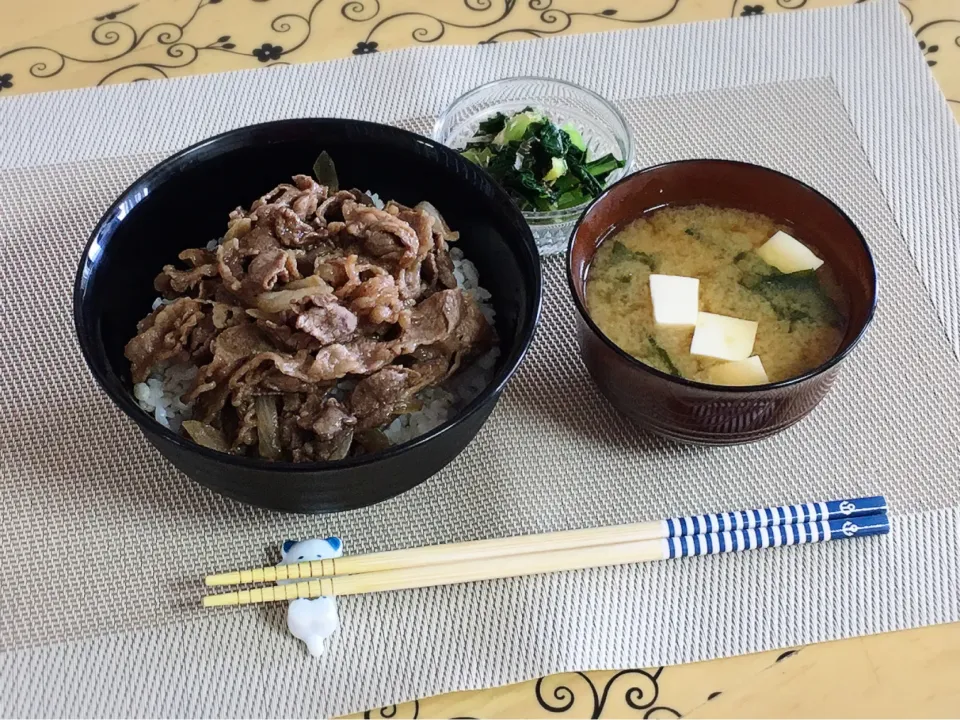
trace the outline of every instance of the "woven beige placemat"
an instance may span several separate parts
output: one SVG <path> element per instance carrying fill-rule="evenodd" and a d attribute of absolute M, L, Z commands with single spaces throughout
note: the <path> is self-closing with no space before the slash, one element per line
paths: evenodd
<path fill-rule="evenodd" d="M 574 350 L 572 311 L 558 258 L 545 263 L 547 302 L 535 347 L 482 433 L 450 467 L 404 496 L 366 510 L 313 519 L 259 512 L 202 490 L 169 467 L 110 406 L 83 368 L 71 330 L 69 300 L 73 269 L 86 234 L 115 195 L 162 154 L 154 151 L 245 117 L 233 104 L 179 125 L 161 123 L 166 108 L 230 95 L 235 75 L 111 91 L 96 97 L 128 110 L 137 134 L 106 123 L 99 134 L 55 136 L 42 119 L 71 108 L 88 134 L 99 111 L 79 92 L 0 104 L 0 123 L 13 119 L 15 141 L 0 148 L 0 270 L 6 291 L 0 316 L 0 565 L 16 578 L 0 599 L 0 711 L 5 715 L 329 715 L 434 693 L 508 682 L 560 670 L 665 664 L 960 619 L 957 361 L 948 344 L 957 328 L 940 324 L 908 248 L 913 250 L 942 318 L 953 310 L 949 233 L 956 229 L 956 156 L 948 167 L 934 149 L 956 147 L 956 137 L 936 131 L 938 106 L 920 95 L 909 114 L 894 102 L 916 59 L 905 54 L 901 70 L 861 64 L 825 79 L 627 101 L 621 105 L 636 130 L 640 163 L 712 155 L 760 162 L 800 177 L 835 199 L 860 225 L 873 248 L 881 278 L 881 302 L 874 328 L 815 415 L 782 435 L 751 447 L 712 450 L 668 444 L 625 425 L 597 396 Z M 341 603 L 342 628 L 322 660 L 311 660 L 284 630 L 282 607 L 201 614 L 195 605 L 204 571 L 268 560 L 282 538 L 338 532 L 351 552 L 883 491 L 899 514 L 889 538 L 347 599 Z M 671 52 L 639 95 L 699 78 L 695 54 L 675 41 L 699 37 L 709 49 L 713 84 L 739 84 L 756 74 L 750 55 L 764 38 L 794 52 L 793 65 L 775 65 L 786 76 L 821 67 L 810 58 L 868 58 L 873 45 L 857 44 L 867 32 L 888 53 L 908 50 L 893 6 L 810 14 L 738 28 L 725 23 L 490 49 L 493 68 L 533 71 L 548 60 L 560 76 L 575 74 L 585 56 L 629 71 L 652 54 Z M 455 47 L 427 56 L 398 52 L 394 64 L 316 66 L 346 88 L 372 82 L 368 68 L 392 69 L 377 79 L 388 88 L 432 70 L 451 92 L 474 80 L 432 64 L 474 51 Z M 258 109 L 295 115 L 311 69 L 285 68 L 279 77 L 246 74 Z M 906 128 L 916 115 L 928 117 L 928 133 L 903 141 L 924 144 L 926 167 L 894 152 L 878 166 L 889 128 Z M 390 94 L 367 100 L 371 115 L 386 120 L 402 103 Z M 869 73 L 862 93 L 843 72 Z M 50 148 L 77 147 L 61 165 Z M 886 117 L 886 124 L 864 120 L 869 109 Z M 141 567 L 136 586 L 122 572 Z M 636 87 L 635 75 L 624 76 L 623 87 Z"/>
<path fill-rule="evenodd" d="M 0 558 L 4 567 L 20 567 L 23 580 L 5 591 L 0 638 L 7 663 L 31 658 L 45 679 L 65 670 L 41 646 L 88 647 L 75 671 L 101 668 L 90 647 L 76 641 L 131 630 L 147 659 L 182 641 L 182 622 L 196 627 L 199 655 L 206 663 L 222 662 L 225 641 L 267 653 L 286 671 L 322 671 L 330 674 L 339 711 L 392 698 L 375 682 L 357 697 L 357 676 L 380 677 L 384 658 L 396 662 L 419 646 L 416 656 L 450 667 L 475 652 L 477 664 L 544 646 L 561 649 L 564 668 L 610 663 L 619 654 L 667 657 L 674 661 L 897 626 L 897 617 L 875 604 L 896 588 L 880 571 L 915 539 L 901 525 L 893 538 L 830 547 L 624 568 L 341 601 L 344 629 L 322 661 L 308 660 L 297 643 L 277 632 L 284 626 L 281 608 L 224 612 L 216 621 L 198 611 L 199 579 L 207 570 L 266 561 L 283 538 L 337 533 L 351 553 L 451 540 L 579 527 L 703 511 L 885 492 L 899 514 L 957 505 L 959 490 L 952 472 L 960 460 L 952 411 L 959 399 L 957 369 L 917 273 L 828 79 L 626 102 L 621 105 L 636 134 L 643 165 L 682 157 L 728 157 L 761 163 L 788 172 L 828 193 L 854 217 L 871 244 L 884 289 L 874 328 L 812 418 L 765 443 L 728 449 L 681 447 L 642 433 L 626 423 L 598 396 L 577 356 L 572 309 L 560 259 L 545 261 L 545 306 L 537 342 L 487 426 L 456 462 L 419 488 L 375 507 L 323 518 L 297 518 L 248 508 L 208 492 L 178 474 L 109 403 L 87 376 L 73 338 L 68 306 L 74 257 L 98 214 L 156 155 L 0 172 L 1 223 L 7 283 L 37 266 L 50 269 L 41 313 L 38 292 L 21 292 L 0 319 L 3 366 L 20 370 L 0 389 L 0 404 L 21 409 L 1 417 L 2 493 L 8 500 L 0 510 Z M 832 587 L 831 568 L 840 562 L 861 577 L 845 591 Z M 68 548 L 69 568 L 39 551 L 40 542 Z M 906 624 L 934 621 L 922 603 L 901 618 Z M 695 596 L 671 598 L 670 586 L 698 588 Z M 449 688 L 419 683 L 417 694 Z M 582 646 L 588 635 L 607 647 Z M 622 626 L 629 617 L 637 624 L 624 636 Z"/>

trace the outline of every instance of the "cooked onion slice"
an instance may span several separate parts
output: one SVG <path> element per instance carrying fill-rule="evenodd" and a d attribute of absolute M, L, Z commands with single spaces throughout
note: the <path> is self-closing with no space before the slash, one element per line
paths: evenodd
<path fill-rule="evenodd" d="M 325 281 L 317 275 L 312 275 L 287 283 L 284 287 L 285 290 L 296 290 L 311 287 L 319 287 L 326 286 Z"/>
<path fill-rule="evenodd" d="M 261 457 L 276 459 L 281 456 L 278 432 L 278 416 L 275 396 L 265 395 L 256 398 L 255 405 L 259 442 L 259 452 Z"/>
<path fill-rule="evenodd" d="M 259 310 L 269 313 L 278 313 L 288 309 L 293 303 L 308 297 L 332 293 L 331 287 L 321 280 L 321 284 L 290 290 L 285 290 L 262 293 L 256 297 L 256 305 Z"/>
<path fill-rule="evenodd" d="M 229 447 L 222 433 L 218 430 L 208 424 L 193 420 L 185 420 L 181 425 L 191 439 L 201 446 L 221 452 L 229 452 Z"/>
<path fill-rule="evenodd" d="M 422 201 L 415 206 L 414 210 L 419 210 L 433 217 L 445 240 L 449 242 L 453 242 L 459 240 L 459 233 L 452 231 L 437 209 L 430 203 L 426 201 Z"/>

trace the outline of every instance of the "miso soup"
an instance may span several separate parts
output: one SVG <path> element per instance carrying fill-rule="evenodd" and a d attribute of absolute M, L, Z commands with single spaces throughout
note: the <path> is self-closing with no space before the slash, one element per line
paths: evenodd
<path fill-rule="evenodd" d="M 701 205 L 661 208 L 629 224 L 603 241 L 588 271 L 585 300 L 590 317 L 610 340 L 636 359 L 659 370 L 688 379 L 719 384 L 757 384 L 780 381 L 803 374 L 827 361 L 838 349 L 844 335 L 847 313 L 845 296 L 828 264 L 815 257 L 807 246 L 794 248 L 807 255 L 818 268 L 784 272 L 774 265 L 790 267 L 778 259 L 769 264 L 758 253 L 758 248 L 770 260 L 765 244 L 779 231 L 792 232 L 765 216 L 738 210 Z M 762 367 L 766 380 L 729 381 L 726 363 L 743 358 L 701 348 L 711 346 L 698 338 L 698 355 L 690 351 L 695 331 L 707 337 L 706 325 L 717 315 L 750 322 L 740 324 L 756 329 L 748 361 Z M 678 277 L 689 286 L 694 278 L 700 283 L 691 323 L 689 311 L 682 325 L 656 323 L 650 279 L 651 274 Z M 663 300 L 659 294 L 657 313 L 661 320 L 686 301 Z M 794 246 L 803 244 L 804 237 L 795 237 Z"/>

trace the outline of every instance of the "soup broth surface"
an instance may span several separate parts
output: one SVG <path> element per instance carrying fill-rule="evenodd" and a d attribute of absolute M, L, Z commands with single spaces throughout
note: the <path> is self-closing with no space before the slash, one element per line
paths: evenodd
<path fill-rule="evenodd" d="M 725 362 L 689 353 L 694 328 L 656 326 L 648 280 L 651 273 L 699 278 L 699 310 L 759 322 L 753 354 L 760 357 L 771 383 L 797 376 L 826 362 L 840 346 L 846 325 L 846 305 L 844 295 L 827 263 L 817 270 L 783 274 L 752 252 L 780 230 L 791 231 L 765 216 L 738 210 L 701 205 L 662 208 L 632 222 L 603 241 L 588 271 L 586 294 L 587 312 L 606 336 L 634 358 L 665 372 L 700 381 L 709 367 Z"/>

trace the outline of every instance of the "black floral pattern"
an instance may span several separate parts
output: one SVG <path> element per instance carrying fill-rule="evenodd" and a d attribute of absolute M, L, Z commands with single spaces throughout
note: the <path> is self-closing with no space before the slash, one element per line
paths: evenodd
<path fill-rule="evenodd" d="M 354 55 L 362 55 L 374 53 L 378 51 L 378 43 L 374 41 L 359 41 L 351 53 Z"/>
<path fill-rule="evenodd" d="M 366 720 L 373 718 L 383 718 L 385 719 L 396 718 L 400 707 L 397 705 L 390 705 L 374 710 L 370 710 L 363 713 L 363 718 Z M 416 720 L 419 716 L 420 706 L 418 700 L 413 700 L 412 711 L 408 717 Z"/>
<path fill-rule="evenodd" d="M 960 22 L 960 18 L 942 18 L 927 22 L 919 27 L 915 32 L 919 47 L 925 58 L 928 66 L 933 67 L 938 64 L 938 60 L 929 57 L 939 52 L 941 48 L 939 44 L 931 44 L 920 37 L 933 29 L 943 37 L 944 31 L 950 31 L 948 35 L 941 40 L 941 42 L 948 41 L 947 47 L 948 51 L 954 47 L 960 48 L 960 35 L 954 35 Z M 960 104 L 960 99 L 954 98 L 947 98 L 948 102 Z M 949 43 L 949 35 L 953 35 L 952 43 Z M 953 58 L 947 58 L 948 63 Z"/>
<path fill-rule="evenodd" d="M 927 65 L 932 67 L 936 65 L 937 61 L 929 58 L 929 55 L 936 53 L 939 49 L 939 46 L 935 44 L 928 46 L 925 41 L 920 40 L 918 45 L 926 58 Z"/>
<path fill-rule="evenodd" d="M 13 77 L 13 73 L 7 73 L 0 75 L 0 90 L 12 88 L 14 84 L 12 81 Z"/>
<path fill-rule="evenodd" d="M 588 674 L 580 672 L 542 677 L 535 684 L 536 699 L 541 708 L 553 714 L 564 714 L 570 712 L 574 716 L 580 717 L 601 718 L 612 694 L 621 696 L 628 708 L 642 712 L 642 718 L 680 718 L 681 714 L 675 709 L 657 702 L 660 694 L 659 681 L 664 668 L 660 667 L 652 670 L 634 669 L 620 671 L 611 676 L 601 689 Z"/>
<path fill-rule="evenodd" d="M 357 55 L 371 52 L 372 39 L 383 26 L 400 20 L 407 22 L 416 21 L 410 37 L 418 43 L 435 43 L 441 39 L 449 28 L 476 30 L 495 27 L 511 15 L 518 6 L 518 0 L 504 0 L 501 7 L 489 0 L 462 0 L 463 5 L 468 9 L 481 15 L 474 24 L 458 22 L 424 12 L 406 10 L 387 15 L 381 16 L 380 0 L 350 0 L 341 7 L 341 15 L 351 21 L 365 23 L 377 19 L 365 38 L 352 52 Z M 642 18 L 621 18 L 616 8 L 587 12 L 569 11 L 554 7 L 554 0 L 526 0 L 527 9 L 535 11 L 540 22 L 540 26 L 514 28 L 495 33 L 479 41 L 479 44 L 493 44 L 502 37 L 541 37 L 559 34 L 568 29 L 578 17 L 595 17 L 626 25 L 633 25 L 653 23 L 670 15 L 680 0 L 673 0 L 669 6 L 654 16 Z M 445 7 L 444 3 L 438 3 L 437 7 Z"/>
<path fill-rule="evenodd" d="M 90 37 L 97 50 L 98 58 L 70 55 L 50 47 L 31 45 L 17 46 L 0 53 L 0 61 L 23 54 L 29 59 L 28 71 L 33 78 L 45 79 L 57 76 L 69 65 L 80 64 L 86 65 L 117 63 L 99 79 L 98 85 L 169 77 L 168 70 L 178 71 L 196 61 L 202 53 L 215 52 L 234 54 L 248 58 L 254 57 L 261 63 L 271 67 L 280 64 L 277 60 L 298 50 L 309 40 L 314 28 L 314 14 L 324 0 L 313 0 L 309 8 L 301 13 L 287 12 L 274 17 L 268 29 L 290 39 L 282 45 L 266 42 L 251 51 L 239 50 L 229 35 L 223 35 L 212 42 L 199 42 L 186 38 L 187 30 L 204 8 L 220 4 L 223 0 L 194 0 L 193 11 L 185 20 L 178 22 L 158 22 L 141 29 L 122 15 L 136 8 L 136 4 L 98 16 Z M 162 56 L 123 64 L 123 58 L 153 43 L 164 50 Z M 108 48 L 112 51 L 104 57 L 103 48 Z"/>
<path fill-rule="evenodd" d="M 234 51 L 237 45 L 231 41 L 231 35 L 224 35 L 201 49 L 208 49 L 226 51 Z M 245 54 L 247 53 L 235 52 L 231 54 Z"/>
<path fill-rule="evenodd" d="M 283 54 L 283 47 L 278 45 L 272 45 L 271 43 L 265 42 L 260 47 L 253 50 L 252 55 L 256 57 L 260 63 L 267 63 L 273 60 L 278 60 Z"/>
<path fill-rule="evenodd" d="M 92 18 L 97 23 L 89 33 L 90 51 L 71 54 L 43 45 L 19 45 L 0 51 L 0 65 L 13 72 L 0 86 L 0 91 L 11 88 L 13 73 L 20 77 L 15 91 L 42 89 L 32 80 L 48 80 L 79 64 L 105 68 L 98 84 L 144 80 L 181 74 L 202 55 L 213 52 L 236 55 L 269 67 L 300 61 L 296 52 L 306 44 L 319 26 L 314 19 L 319 6 L 338 5 L 343 18 L 363 25 L 364 36 L 351 51 L 356 56 L 379 51 L 377 31 L 386 24 L 414 24 L 410 36 L 415 43 L 435 43 L 452 27 L 480 32 L 479 44 L 494 44 L 501 39 L 542 38 L 567 32 L 582 19 L 599 18 L 614 26 L 657 23 L 671 16 L 680 0 L 672 0 L 650 17 L 630 17 L 642 3 L 609 0 L 580 12 L 563 9 L 556 0 L 452 0 L 436 4 L 443 14 L 407 9 L 387 12 L 387 0 L 314 0 L 296 12 L 284 12 L 272 18 L 265 29 L 277 35 L 254 49 L 225 35 L 212 42 L 207 30 L 191 26 L 199 13 L 228 5 L 221 0 L 193 0 L 193 11 L 185 20 L 139 23 L 141 3 L 132 2 Z M 928 66 L 949 65 L 960 47 L 960 39 L 954 32 L 945 38 L 943 31 L 960 24 L 960 17 L 935 19 L 917 28 L 915 33 Z M 730 0 L 730 17 L 759 15 L 778 10 L 797 10 L 806 6 L 809 0 L 745 0 Z M 527 26 L 496 30 L 522 9 L 538 21 Z M 475 19 L 458 23 L 446 17 L 447 7 L 455 4 L 466 8 Z M 899 3 L 912 26 L 914 15 L 907 2 Z M 940 33 L 933 45 L 931 36 L 920 37 L 928 31 Z M 252 3 L 270 4 L 274 0 L 247 0 Z M 960 104 L 960 98 L 947 98 L 948 102 Z M 30 74 L 27 82 L 22 82 L 22 73 Z M 150 47 L 150 52 L 133 53 Z M 859 3 L 866 0 L 845 0 Z"/>
<path fill-rule="evenodd" d="M 119 10 L 109 12 L 103 15 L 97 16 L 94 19 L 99 22 L 115 20 L 118 16 L 131 10 L 137 7 L 137 4 L 132 4 Z"/>

